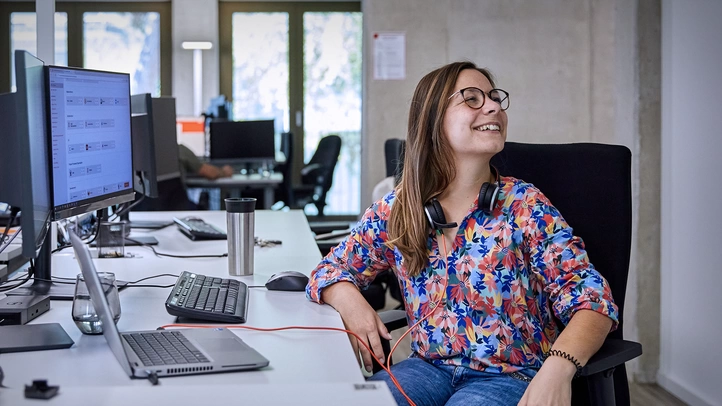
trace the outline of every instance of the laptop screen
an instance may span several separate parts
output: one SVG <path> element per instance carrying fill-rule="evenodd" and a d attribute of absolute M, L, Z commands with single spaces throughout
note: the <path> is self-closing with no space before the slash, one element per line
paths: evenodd
<path fill-rule="evenodd" d="M 87 245 L 77 236 L 72 229 L 69 233 L 74 252 L 87 286 L 91 301 L 101 319 L 103 328 L 103 334 L 111 350 L 124 370 L 129 376 L 133 375 L 128 358 L 122 343 L 120 334 L 113 320 L 109 304 L 104 293 Z"/>

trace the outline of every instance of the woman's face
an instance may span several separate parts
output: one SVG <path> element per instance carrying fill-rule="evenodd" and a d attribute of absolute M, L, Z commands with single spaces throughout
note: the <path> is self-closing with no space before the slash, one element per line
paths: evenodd
<path fill-rule="evenodd" d="M 492 88 L 491 84 L 485 75 L 475 69 L 466 69 L 461 72 L 458 77 L 452 93 L 457 93 L 448 100 L 449 104 L 443 118 L 442 130 L 457 157 L 472 155 L 476 157 L 480 155 L 492 156 L 502 150 L 506 139 L 507 123 L 507 113 L 501 110 L 500 105 L 489 98 L 488 93 Z M 485 94 L 485 99 L 482 107 L 474 110 L 465 103 L 463 94 L 457 92 L 468 87 L 475 87 L 482 90 Z"/>

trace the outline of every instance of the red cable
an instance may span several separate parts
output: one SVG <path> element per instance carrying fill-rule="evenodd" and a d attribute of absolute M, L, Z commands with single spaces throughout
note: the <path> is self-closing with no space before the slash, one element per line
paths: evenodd
<path fill-rule="evenodd" d="M 379 360 L 364 340 L 354 332 L 342 328 L 326 327 L 304 326 L 291 326 L 271 328 L 266 328 L 235 325 L 225 325 L 221 326 L 217 325 L 179 324 L 172 324 L 164 325 L 160 327 L 164 329 L 177 327 L 190 328 L 215 328 L 242 329 L 265 332 L 269 332 L 289 330 L 307 330 L 330 331 L 342 332 L 353 335 L 361 345 L 363 345 L 384 371 L 388 373 L 392 381 L 411 406 L 417 406 L 405 392 L 395 377 L 391 372 L 388 364 L 396 348 L 406 335 L 408 334 L 422 322 L 435 313 L 436 309 L 443 307 L 441 302 L 446 295 L 446 289 L 448 285 L 448 261 L 446 257 L 446 248 L 445 239 L 441 231 L 444 259 L 446 266 L 446 271 L 447 275 L 439 304 L 433 308 L 431 312 L 418 321 L 405 332 L 397 341 L 388 355 L 386 361 L 386 365 Z"/>

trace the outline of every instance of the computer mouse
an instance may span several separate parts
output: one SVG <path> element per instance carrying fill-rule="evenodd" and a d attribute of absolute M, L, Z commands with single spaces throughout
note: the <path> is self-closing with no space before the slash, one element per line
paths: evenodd
<path fill-rule="evenodd" d="M 304 291 L 309 281 L 308 277 L 302 273 L 297 271 L 282 271 L 271 276 L 265 285 L 268 290 L 293 291 Z"/>

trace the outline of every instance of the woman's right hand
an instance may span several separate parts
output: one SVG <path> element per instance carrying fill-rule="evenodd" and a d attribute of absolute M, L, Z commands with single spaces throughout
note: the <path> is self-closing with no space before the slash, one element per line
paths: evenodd
<path fill-rule="evenodd" d="M 391 341 L 391 336 L 378 315 L 368 303 L 355 286 L 349 282 L 339 282 L 323 289 L 321 296 L 322 301 L 332 306 L 339 312 L 346 329 L 353 332 L 366 341 L 375 356 L 383 363 L 384 357 L 380 336 Z M 359 363 L 363 360 L 363 365 L 371 373 L 373 363 L 372 355 L 363 345 L 359 344 L 356 337 L 349 335 L 350 342 Z M 362 356 L 359 360 L 359 350 Z"/>

